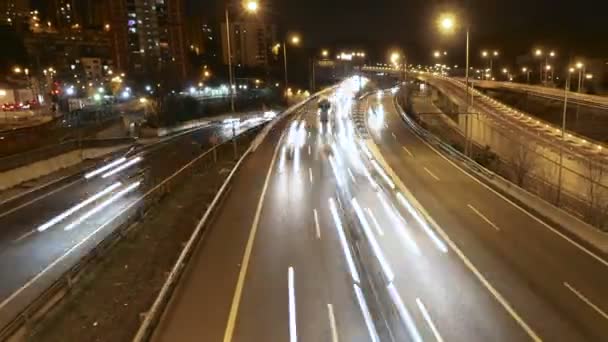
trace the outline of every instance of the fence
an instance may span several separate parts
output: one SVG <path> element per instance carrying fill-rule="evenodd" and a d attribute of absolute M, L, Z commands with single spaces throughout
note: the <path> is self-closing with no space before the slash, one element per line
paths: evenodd
<path fill-rule="evenodd" d="M 233 141 L 230 140 L 211 148 L 185 165 L 169 177 L 165 179 L 124 207 L 112 218 L 97 228 L 32 279 L 23 287 L 2 303 L 4 313 L 0 318 L 0 340 L 4 340 L 14 337 L 25 336 L 32 327 L 38 321 L 59 302 L 69 294 L 74 285 L 84 274 L 88 267 L 102 257 L 118 242 L 129 233 L 134 224 L 142 220 L 146 213 L 160 203 L 175 187 L 188 180 L 197 169 L 208 167 L 215 164 L 219 158 L 235 158 Z M 242 151 L 251 142 L 262 127 L 258 126 L 243 133 L 236 138 Z M 9 316 L 6 322 L 1 319 L 5 316 Z"/>
<path fill-rule="evenodd" d="M 469 138 L 472 143 L 472 157 L 479 163 L 547 201 L 566 210 L 589 223 L 602 230 L 608 229 L 608 193 L 606 169 L 599 161 L 577 155 L 565 148 L 561 151 L 554 146 L 546 144 L 541 140 L 528 135 L 520 129 L 505 124 L 491 115 L 482 113 L 460 114 L 458 110 L 458 104 L 442 93 L 438 92 L 433 102 L 448 116 L 437 120 L 430 120 L 428 116 L 422 115 L 418 117 L 419 122 L 435 135 L 440 136 L 455 148 L 461 150 L 465 143 L 465 138 L 462 133 L 466 128 L 466 120 L 462 120 L 466 114 L 469 125 Z M 411 101 L 422 101 L 410 94 L 407 104 L 407 112 L 415 113 Z"/>

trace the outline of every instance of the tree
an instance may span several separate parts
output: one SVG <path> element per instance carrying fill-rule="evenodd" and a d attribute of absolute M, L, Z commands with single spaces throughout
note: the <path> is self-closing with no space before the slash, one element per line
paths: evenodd
<path fill-rule="evenodd" d="M 523 187 L 527 177 L 530 173 L 536 166 L 536 144 L 520 144 L 511 151 L 510 161 L 512 168 L 513 179 L 518 186 Z"/>

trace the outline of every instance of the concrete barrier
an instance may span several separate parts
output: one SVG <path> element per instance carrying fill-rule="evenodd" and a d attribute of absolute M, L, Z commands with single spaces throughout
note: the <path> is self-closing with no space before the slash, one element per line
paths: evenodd
<path fill-rule="evenodd" d="M 11 188 L 25 182 L 33 180 L 60 170 L 66 168 L 76 165 L 87 159 L 95 159 L 121 149 L 129 145 L 118 145 L 113 147 L 104 147 L 80 150 L 75 150 L 62 154 L 43 160 L 37 161 L 27 165 L 11 169 L 0 173 L 0 191 Z"/>

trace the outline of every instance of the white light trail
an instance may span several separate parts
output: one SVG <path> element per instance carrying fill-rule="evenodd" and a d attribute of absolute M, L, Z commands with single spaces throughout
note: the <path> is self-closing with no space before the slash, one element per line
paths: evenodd
<path fill-rule="evenodd" d="M 380 340 L 373 322 L 373 320 L 366 303 L 363 294 L 361 290 L 357 285 L 358 284 L 353 284 L 355 293 L 366 324 L 372 342 L 379 342 Z"/>
<path fill-rule="evenodd" d="M 106 172 L 106 171 L 115 167 L 125 162 L 127 159 L 123 157 L 123 158 L 118 159 L 104 166 L 86 174 L 85 173 L 85 178 L 88 179 L 92 178 L 98 175 L 99 174 Z"/>
<path fill-rule="evenodd" d="M 335 164 L 335 162 L 333 156 L 330 156 L 329 159 L 331 167 L 336 178 L 337 183 L 339 187 L 343 187 L 343 182 L 338 172 L 338 170 Z"/>
<path fill-rule="evenodd" d="M 388 216 L 395 226 L 395 229 L 404 244 L 408 246 L 413 250 L 415 254 L 420 255 L 420 250 L 418 246 L 414 240 L 410 236 L 407 232 L 404 223 L 407 224 L 407 221 L 397 212 L 388 203 L 382 193 L 378 192 L 378 196 L 380 200 L 381 204 Z"/>
<path fill-rule="evenodd" d="M 122 185 L 118 182 L 113 184 L 109 187 L 80 203 L 59 215 L 55 217 L 49 221 L 39 226 L 37 229 L 40 233 L 44 231 L 63 220 L 77 211 L 94 202 L 100 198 L 110 193 Z"/>
<path fill-rule="evenodd" d="M 421 342 L 423 341 L 417 328 L 409 312 L 405 306 L 394 285 L 392 283 L 387 286 L 389 294 L 395 305 L 404 324 L 405 324 L 410 336 L 414 342 Z"/>
<path fill-rule="evenodd" d="M 405 207 L 410 214 L 420 225 L 431 240 L 441 252 L 446 253 L 448 252 L 447 246 L 445 244 L 428 225 L 424 219 L 420 215 L 410 204 L 401 193 L 397 193 L 397 198 L 400 203 Z"/>
<path fill-rule="evenodd" d="M 372 160 L 371 162 L 375 169 L 381 176 L 389 186 L 390 188 L 394 190 L 395 189 L 395 185 L 388 175 L 386 173 L 378 163 L 376 160 Z"/>
<path fill-rule="evenodd" d="M 425 306 L 421 300 L 420 298 L 416 298 L 416 302 L 425 320 L 431 329 L 435 338 L 438 342 L 442 342 L 444 341 L 438 330 L 432 320 Z"/>
<path fill-rule="evenodd" d="M 349 248 L 347 242 L 340 217 L 339 217 L 334 199 L 330 197 L 329 201 L 330 209 L 338 234 L 341 246 L 346 259 L 349 270 L 353 279 L 356 283 L 360 283 L 360 278 L 358 272 L 356 268 Z"/>
<path fill-rule="evenodd" d="M 102 178 L 107 178 L 124 170 L 142 161 L 142 157 L 137 157 L 133 159 L 132 159 L 125 163 L 106 173 L 102 175 Z"/>
<path fill-rule="evenodd" d="M 379 245 L 371 229 L 363 211 L 354 197 L 351 202 L 355 210 L 355 212 L 361 223 L 364 232 L 372 248 L 372 250 L 376 256 L 387 279 L 390 284 L 394 279 L 394 274 Z"/>
<path fill-rule="evenodd" d="M 136 188 L 142 183 L 136 182 L 127 187 L 92 209 L 87 212 L 76 220 L 64 228 L 64 230 L 69 231 L 89 218 L 124 196 Z"/>
<path fill-rule="evenodd" d="M 384 233 L 380 225 L 370 208 L 366 208 L 366 211 L 371 219 L 373 224 L 377 231 L 380 236 L 384 236 Z"/>
<path fill-rule="evenodd" d="M 289 307 L 289 326 L 290 342 L 297 342 L 296 312 L 295 292 L 294 277 L 294 269 L 290 266 L 288 270 L 288 285 Z"/>

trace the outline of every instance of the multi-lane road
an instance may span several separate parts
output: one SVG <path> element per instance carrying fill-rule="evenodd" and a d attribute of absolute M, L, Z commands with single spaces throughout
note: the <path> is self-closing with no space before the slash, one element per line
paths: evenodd
<path fill-rule="evenodd" d="M 124 221 L 123 212 L 144 194 L 198 156 L 211 146 L 210 137 L 217 136 L 217 143 L 232 137 L 232 123 L 214 123 L 198 129 L 193 129 L 178 136 L 169 138 L 139 150 L 130 151 L 123 159 L 119 156 L 101 163 L 96 170 L 104 167 L 103 171 L 87 179 L 84 172 L 69 177 L 53 185 L 0 204 L 0 273 L 2 277 L 0 284 L 0 326 L 4 325 L 19 311 L 97 244 Z M 236 127 L 237 134 L 261 122 L 250 121 Z"/>
<path fill-rule="evenodd" d="M 598 341 L 608 337 L 608 300 L 602 291 L 608 284 L 607 261 L 483 185 L 432 149 L 405 126 L 389 92 L 369 97 L 359 104 L 370 132 L 367 139 L 366 127 L 356 127 L 349 94 L 338 92 L 329 124 L 320 123 L 314 103 L 304 107 L 275 129 L 256 153 L 244 162 L 228 195 L 192 259 L 155 332 L 154 341 L 403 341 L 407 340 L 500 341 Z"/>

